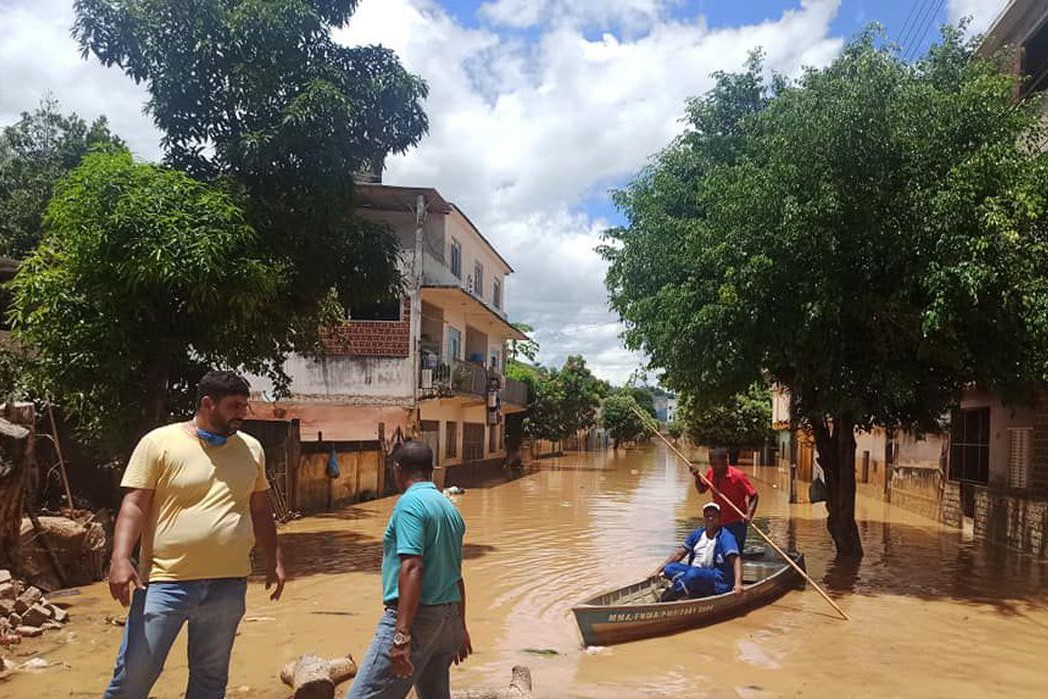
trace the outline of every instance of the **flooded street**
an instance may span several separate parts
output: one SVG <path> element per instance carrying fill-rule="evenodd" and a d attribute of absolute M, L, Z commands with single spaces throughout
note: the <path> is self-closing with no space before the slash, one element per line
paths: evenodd
<path fill-rule="evenodd" d="M 641 450 L 571 455 L 541 462 L 522 478 L 454 497 L 468 524 L 465 571 L 469 625 L 477 654 L 452 674 L 454 688 L 493 688 L 508 685 L 512 665 L 530 665 L 538 697 L 710 696 L 715 697 L 1040 697 L 1048 681 L 1048 565 L 964 539 L 961 533 L 863 496 L 856 507 L 867 555 L 857 568 L 833 567 L 823 505 L 787 505 L 785 474 L 772 468 L 749 470 L 761 494 L 759 521 L 780 542 L 804 551 L 808 569 L 853 619 L 843 622 L 813 590 L 792 593 L 744 617 L 688 633 L 600 649 L 584 649 L 569 607 L 583 598 L 647 575 L 699 520 L 699 497 L 686 470 L 659 446 Z M 282 664 L 305 652 L 362 657 L 380 613 L 379 567 L 382 533 L 394 499 L 384 499 L 288 524 L 280 530 L 292 580 L 281 603 L 269 603 L 259 583 L 250 587 L 248 612 L 234 651 L 229 696 L 285 697 L 277 675 Z M 65 631 L 21 645 L 19 652 L 35 651 L 57 666 L 32 674 L 18 674 L 0 686 L 0 695 L 15 697 L 99 696 L 110 674 L 122 630 L 104 619 L 122 612 L 100 584 L 67 599 L 74 620 Z M 183 633 L 153 694 L 158 697 L 180 697 L 187 679 Z"/>

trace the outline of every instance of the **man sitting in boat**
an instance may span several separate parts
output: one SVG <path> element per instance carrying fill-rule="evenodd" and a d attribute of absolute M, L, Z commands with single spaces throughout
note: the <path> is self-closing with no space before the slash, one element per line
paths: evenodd
<path fill-rule="evenodd" d="M 721 508 L 716 502 L 707 502 L 703 508 L 704 526 L 695 530 L 662 565 L 655 573 L 673 581 L 672 585 L 661 595 L 660 602 L 672 601 L 688 597 L 702 597 L 730 592 L 741 593 L 743 589 L 740 549 L 733 534 L 720 524 Z M 682 562 L 687 557 L 687 563 Z"/>

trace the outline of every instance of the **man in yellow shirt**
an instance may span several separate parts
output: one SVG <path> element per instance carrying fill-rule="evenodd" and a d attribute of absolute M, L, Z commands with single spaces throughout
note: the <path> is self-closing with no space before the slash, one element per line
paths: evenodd
<path fill-rule="evenodd" d="M 233 642 L 245 608 L 246 579 L 251 570 L 250 551 L 256 542 L 266 555 L 266 589 L 276 585 L 270 599 L 279 600 L 286 579 L 269 499 L 263 449 L 258 441 L 238 430 L 248 411 L 249 384 L 236 373 L 212 371 L 201 380 L 197 393 L 198 410 L 192 421 L 167 425 L 144 435 L 131 456 L 121 484 L 127 491 L 116 523 L 109 581 L 112 596 L 130 609 L 112 680 L 104 695 L 106 699 L 145 699 L 160 674 L 168 653 L 182 626 L 188 624 L 189 678 L 186 699 L 220 699 L 224 697 Z M 136 570 L 131 561 L 134 545 L 141 540 L 140 567 Z"/>

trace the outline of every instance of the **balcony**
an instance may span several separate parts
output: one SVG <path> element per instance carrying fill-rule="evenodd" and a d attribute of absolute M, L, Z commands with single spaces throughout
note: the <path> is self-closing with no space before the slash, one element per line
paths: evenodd
<path fill-rule="evenodd" d="M 457 396 L 474 397 L 477 403 L 485 403 L 490 387 L 498 390 L 503 406 L 525 407 L 527 403 L 527 386 L 521 382 L 506 378 L 496 372 L 488 371 L 482 364 L 453 360 L 449 362 L 437 361 L 431 367 L 422 366 L 419 379 L 420 398 L 447 398 Z"/>

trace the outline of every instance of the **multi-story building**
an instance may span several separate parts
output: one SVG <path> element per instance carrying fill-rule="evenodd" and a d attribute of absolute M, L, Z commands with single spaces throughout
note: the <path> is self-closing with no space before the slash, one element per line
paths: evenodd
<path fill-rule="evenodd" d="M 504 376 L 507 341 L 527 339 L 507 320 L 505 279 L 514 270 L 462 211 L 434 189 L 361 183 L 357 189 L 360 212 L 371 220 L 387 224 L 396 234 L 402 253 L 402 270 L 407 281 L 404 296 L 387 302 L 350 308 L 345 322 L 325 332 L 318 356 L 292 356 L 285 367 L 291 381 L 289 397 L 270 403 L 272 385 L 257 379 L 255 413 L 260 418 L 298 419 L 302 441 L 338 442 L 376 439 L 381 431 L 387 443 L 397 437 L 418 436 L 431 444 L 441 471 L 458 466 L 502 462 L 505 457 L 505 417 L 526 408 L 526 386 Z"/>

